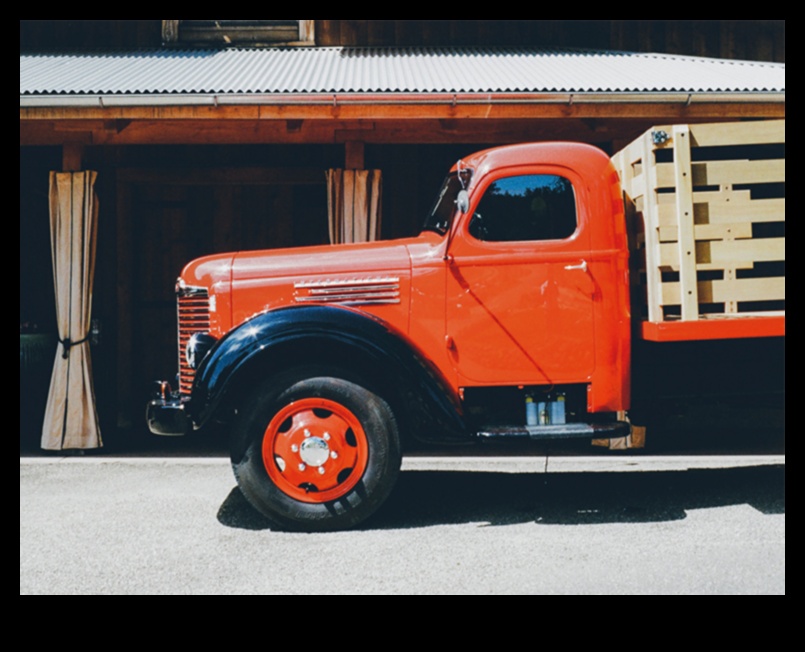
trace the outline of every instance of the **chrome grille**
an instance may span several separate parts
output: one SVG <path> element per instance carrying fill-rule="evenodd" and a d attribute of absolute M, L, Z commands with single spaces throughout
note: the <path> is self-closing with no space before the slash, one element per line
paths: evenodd
<path fill-rule="evenodd" d="M 177 291 L 178 353 L 179 367 L 179 392 L 184 395 L 190 394 L 195 371 L 187 365 L 185 357 L 185 347 L 192 334 L 199 332 L 208 332 L 210 328 L 209 298 L 207 289 L 198 287 L 180 287 Z"/>

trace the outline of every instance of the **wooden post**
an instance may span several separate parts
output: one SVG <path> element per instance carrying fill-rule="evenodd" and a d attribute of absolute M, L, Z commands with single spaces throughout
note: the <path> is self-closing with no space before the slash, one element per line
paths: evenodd
<path fill-rule="evenodd" d="M 68 143 L 63 145 L 62 150 L 62 171 L 67 172 L 73 172 L 80 171 L 82 167 L 83 146 L 76 144 Z"/>
<path fill-rule="evenodd" d="M 647 132 L 642 138 L 642 170 L 644 190 L 644 209 L 643 207 L 646 256 L 646 267 L 648 303 L 648 320 L 652 322 L 663 322 L 661 287 L 661 274 L 658 262 L 660 258 L 659 227 L 659 210 L 657 198 L 657 171 L 654 159 L 654 149 L 651 132 Z"/>
<path fill-rule="evenodd" d="M 364 159 L 364 143 L 360 141 L 347 141 L 345 144 L 345 169 L 364 169 L 365 164 Z"/>
<path fill-rule="evenodd" d="M 315 20 L 299 20 L 299 30 L 298 37 L 300 42 L 304 43 L 315 44 Z"/>
<path fill-rule="evenodd" d="M 179 20 L 162 20 L 162 40 L 163 44 L 170 44 L 178 42 Z"/>
<path fill-rule="evenodd" d="M 688 125 L 674 125 L 672 138 L 674 157 L 676 209 L 678 224 L 677 244 L 678 244 L 681 311 L 681 320 L 695 320 L 699 318 L 694 228 L 690 131 Z"/>

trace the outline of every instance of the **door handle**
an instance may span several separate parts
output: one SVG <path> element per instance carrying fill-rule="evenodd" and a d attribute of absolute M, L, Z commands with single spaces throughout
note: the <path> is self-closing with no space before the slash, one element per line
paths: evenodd
<path fill-rule="evenodd" d="M 588 270 L 588 266 L 586 260 L 582 259 L 581 263 L 573 265 L 567 265 L 563 268 L 568 271 L 573 270 L 579 270 L 586 273 Z"/>

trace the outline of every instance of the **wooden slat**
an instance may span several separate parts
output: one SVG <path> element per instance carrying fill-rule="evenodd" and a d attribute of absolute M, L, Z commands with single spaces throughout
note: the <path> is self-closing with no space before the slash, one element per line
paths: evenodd
<path fill-rule="evenodd" d="M 785 238 L 763 238 L 761 239 L 726 241 L 717 241 L 701 243 L 697 243 L 697 257 L 707 255 L 708 259 L 700 258 L 702 262 L 731 264 L 746 261 L 760 262 L 765 261 L 785 261 Z"/>
<path fill-rule="evenodd" d="M 785 182 L 785 160 L 767 160 L 747 161 L 724 161 L 693 163 L 692 168 L 692 174 L 693 184 L 699 186 L 728 184 L 771 183 Z M 657 188 L 673 188 L 675 180 L 674 164 L 670 163 L 657 164 Z"/>
<path fill-rule="evenodd" d="M 732 221 L 737 217 L 750 222 L 770 222 L 785 221 L 785 198 L 777 199 L 761 199 L 745 203 L 739 202 L 733 202 L 726 204 L 715 202 L 709 205 L 709 217 L 710 223 L 727 223 Z"/>
<path fill-rule="evenodd" d="M 690 126 L 692 141 L 696 146 L 742 145 L 774 143 L 785 143 L 785 120 L 759 121 L 749 125 L 745 123 L 701 124 L 694 124 Z"/>
<path fill-rule="evenodd" d="M 703 303 L 723 303 L 733 301 L 740 301 L 744 302 L 769 300 L 778 301 L 785 300 L 785 279 L 781 277 L 772 277 L 768 278 L 755 278 L 743 279 L 704 281 L 698 283 L 699 300 Z M 663 283 L 662 292 L 662 304 L 666 306 L 680 304 L 681 292 L 680 284 L 675 282 Z"/>
<path fill-rule="evenodd" d="M 745 122 L 738 122 L 694 124 L 690 125 L 691 138 L 692 145 L 697 147 L 712 146 L 744 145 L 774 143 L 785 143 L 785 119 L 756 121 L 751 123 Z M 656 126 L 651 130 L 661 130 L 671 133 L 674 125 L 667 125 L 663 126 Z"/>
<path fill-rule="evenodd" d="M 785 159 L 778 160 L 730 161 L 724 161 L 693 164 L 693 183 L 704 185 L 722 185 L 727 184 L 731 185 L 757 183 L 779 183 L 785 181 Z"/>
<path fill-rule="evenodd" d="M 734 201 L 748 202 L 752 201 L 751 196 L 751 191 L 747 189 L 739 190 L 725 188 L 709 191 L 699 190 L 694 192 L 694 204 L 705 204 L 721 202 L 736 202 Z M 671 192 L 665 192 L 659 195 L 659 202 L 663 205 L 675 205 L 675 193 Z"/>
<path fill-rule="evenodd" d="M 722 224 L 773 222 L 784 221 L 785 215 L 785 199 L 762 199 L 750 200 L 750 191 L 734 191 L 729 194 L 730 201 L 724 201 L 721 192 L 694 193 L 694 222 L 700 224 L 705 221 L 711 225 Z M 660 227 L 676 227 L 675 198 L 675 193 L 663 194 L 658 211 Z M 713 201 L 707 200 L 708 195 Z"/>
<path fill-rule="evenodd" d="M 785 261 L 785 238 L 764 238 L 762 239 L 701 242 L 696 242 L 696 269 L 700 271 L 716 269 L 723 269 L 729 266 L 740 268 L 751 268 L 755 262 L 774 261 Z M 662 243 L 660 247 L 660 267 L 666 271 L 678 271 L 678 246 L 674 243 Z"/>
<path fill-rule="evenodd" d="M 723 224 L 706 224 L 694 226 L 694 236 L 696 241 L 724 240 L 728 238 L 733 239 L 748 239 L 752 238 L 752 227 L 751 223 L 727 223 Z M 659 239 L 661 243 L 676 242 L 678 235 L 678 230 L 675 225 L 664 225 L 659 228 Z"/>

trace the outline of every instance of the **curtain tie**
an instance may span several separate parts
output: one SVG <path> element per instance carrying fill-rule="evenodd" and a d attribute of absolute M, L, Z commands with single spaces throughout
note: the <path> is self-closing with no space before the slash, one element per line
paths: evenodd
<path fill-rule="evenodd" d="M 90 335 L 88 335 L 82 339 L 75 341 L 71 341 L 69 337 L 59 341 L 62 345 L 63 349 L 62 358 L 66 360 L 69 356 L 69 352 L 72 347 L 79 345 L 89 340 Z"/>

